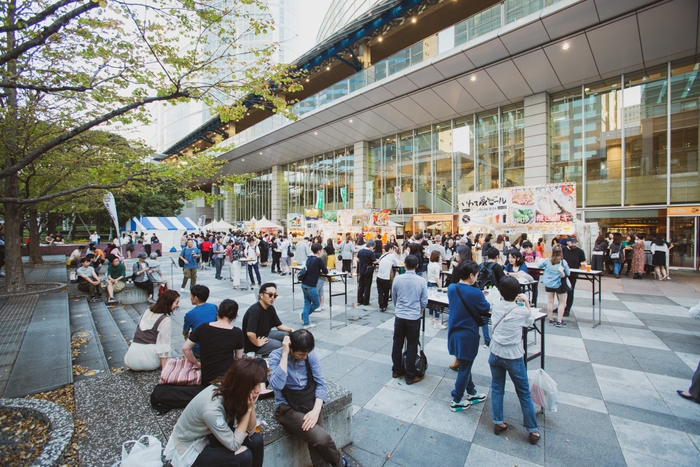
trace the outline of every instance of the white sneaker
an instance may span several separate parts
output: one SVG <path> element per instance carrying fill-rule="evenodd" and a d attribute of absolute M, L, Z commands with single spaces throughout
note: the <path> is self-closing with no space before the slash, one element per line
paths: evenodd
<path fill-rule="evenodd" d="M 321 307 L 319 306 L 318 308 L 313 311 L 316 312 L 321 312 L 323 311 L 323 307 Z"/>
<path fill-rule="evenodd" d="M 303 328 L 305 329 L 310 329 L 316 327 L 316 325 L 312 323 L 311 323 L 307 325 L 304 325 Z"/>
<path fill-rule="evenodd" d="M 183 287 L 181 287 L 180 290 L 180 292 L 185 292 L 185 288 Z"/>
<path fill-rule="evenodd" d="M 437 329 L 442 330 L 447 329 L 447 326 L 446 326 L 442 324 L 437 321 L 435 321 L 433 325 L 434 328 Z"/>
<path fill-rule="evenodd" d="M 466 399 L 472 404 L 473 404 L 484 401 L 488 397 L 484 394 L 478 392 L 472 395 L 468 394 L 467 393 Z"/>
<path fill-rule="evenodd" d="M 303 312 L 299 314 L 300 321 L 303 325 Z"/>

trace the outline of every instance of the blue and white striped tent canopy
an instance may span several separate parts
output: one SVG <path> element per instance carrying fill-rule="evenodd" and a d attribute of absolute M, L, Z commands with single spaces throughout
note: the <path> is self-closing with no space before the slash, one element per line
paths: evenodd
<path fill-rule="evenodd" d="M 143 231 L 166 230 L 176 231 L 181 230 L 198 230 L 198 226 L 193 221 L 187 217 L 144 217 L 138 218 L 134 217 L 124 225 L 124 231 Z"/>

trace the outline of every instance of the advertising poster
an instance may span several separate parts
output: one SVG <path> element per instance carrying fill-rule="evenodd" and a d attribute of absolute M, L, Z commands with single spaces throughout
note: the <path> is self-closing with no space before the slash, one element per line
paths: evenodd
<path fill-rule="evenodd" d="M 337 217 L 338 225 L 348 227 L 352 226 L 353 214 L 353 210 L 338 210 L 337 213 Z"/>
<path fill-rule="evenodd" d="M 403 210 L 402 199 L 402 189 L 400 185 L 396 185 L 394 188 L 394 194 L 396 210 L 398 211 L 402 211 Z"/>
<path fill-rule="evenodd" d="M 338 211 L 334 210 L 325 210 L 327 211 L 323 211 L 323 219 L 328 223 L 333 223 L 333 224 L 337 223 L 338 219 Z"/>
<path fill-rule="evenodd" d="M 308 220 L 317 220 L 321 218 L 321 210 L 316 208 L 312 209 L 305 209 L 304 212 L 304 217 Z"/>
<path fill-rule="evenodd" d="M 388 208 L 383 210 L 373 210 L 373 225 L 378 226 L 388 226 L 389 218 L 389 212 Z"/>
<path fill-rule="evenodd" d="M 300 213 L 289 213 L 287 216 L 288 226 L 289 228 L 293 228 L 297 229 L 299 228 L 303 228 L 304 224 L 304 218 L 302 214 Z"/>
<path fill-rule="evenodd" d="M 516 187 L 461 194 L 459 198 L 459 222 L 460 232 L 497 230 L 506 232 L 525 231 L 548 233 L 568 233 L 572 231 L 576 218 L 576 183 L 561 183 L 523 187 Z"/>

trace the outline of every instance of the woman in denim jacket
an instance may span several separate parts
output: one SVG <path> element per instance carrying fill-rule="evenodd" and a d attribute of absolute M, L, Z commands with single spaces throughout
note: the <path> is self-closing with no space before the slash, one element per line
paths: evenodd
<path fill-rule="evenodd" d="M 539 264 L 538 267 L 543 268 L 543 272 L 540 278 L 540 282 L 544 284 L 548 300 L 547 310 L 548 314 L 549 324 L 564 328 L 567 324 L 563 322 L 564 311 L 566 306 L 568 287 L 567 281 L 570 271 L 567 263 L 563 258 L 562 246 L 558 244 L 552 247 L 552 256 Z M 556 322 L 553 318 L 554 298 L 556 294 L 558 302 L 558 312 Z"/>

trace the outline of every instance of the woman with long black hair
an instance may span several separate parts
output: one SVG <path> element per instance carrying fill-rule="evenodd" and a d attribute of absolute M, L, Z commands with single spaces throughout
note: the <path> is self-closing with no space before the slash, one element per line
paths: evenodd
<path fill-rule="evenodd" d="M 243 359 L 235 362 L 228 371 L 197 395 L 186 407 L 177 422 L 166 446 L 164 454 L 174 467 L 199 467 L 219 465 L 238 467 L 261 467 L 263 463 L 264 443 L 262 436 L 255 432 L 257 421 L 255 407 L 260 391 L 260 384 L 265 377 L 265 370 L 251 359 Z"/>

